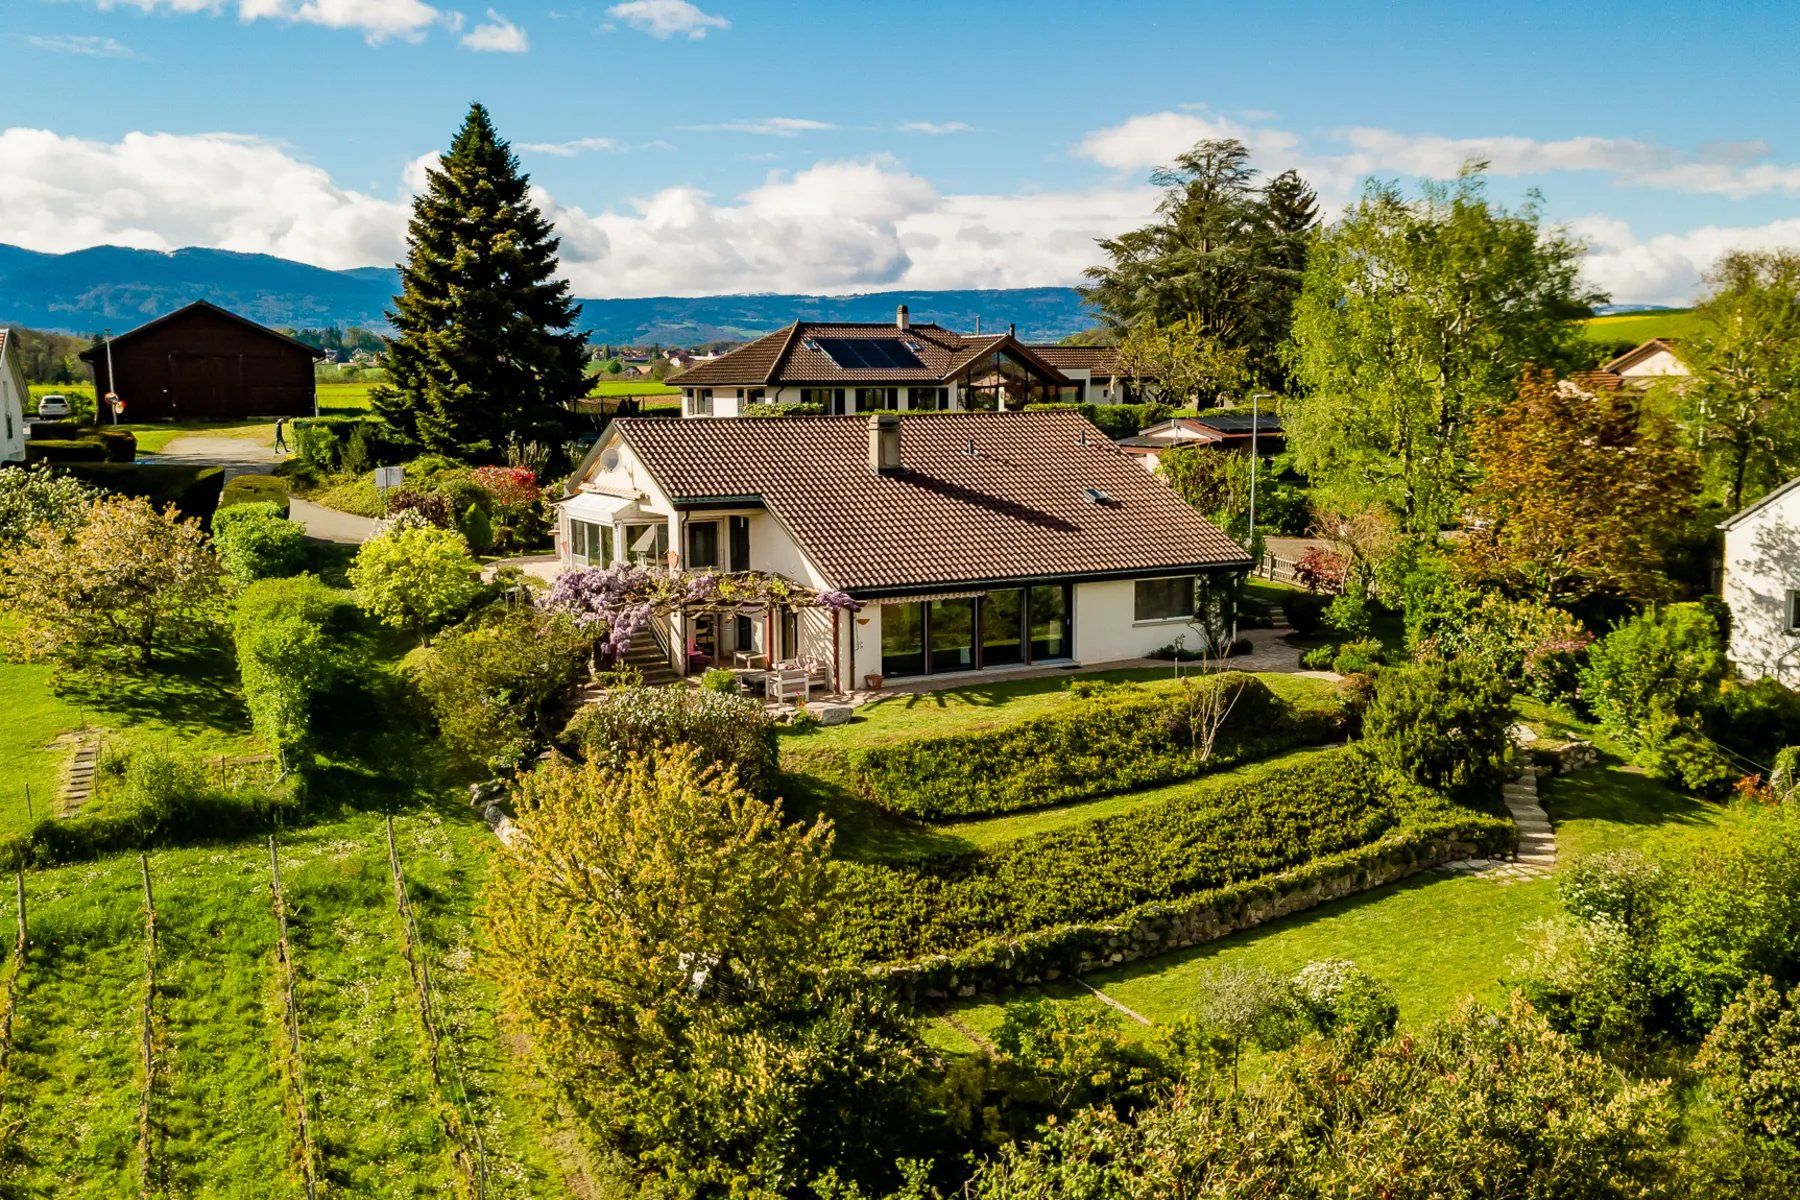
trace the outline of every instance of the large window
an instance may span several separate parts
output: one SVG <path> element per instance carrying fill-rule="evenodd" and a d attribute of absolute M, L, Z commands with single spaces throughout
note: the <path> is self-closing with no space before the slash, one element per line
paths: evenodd
<path fill-rule="evenodd" d="M 846 388 L 802 388 L 800 392 L 801 402 L 810 405 L 817 405 L 821 412 L 830 415 L 843 415 L 847 412 L 846 405 Z"/>
<path fill-rule="evenodd" d="M 982 666 L 989 667 L 1022 664 L 1025 660 L 1024 618 L 1025 614 L 1025 593 L 1018 589 L 991 592 L 982 597 L 980 610 Z"/>
<path fill-rule="evenodd" d="M 657 567 L 666 566 L 669 543 L 668 527 L 666 523 L 659 522 L 654 524 L 634 524 L 626 527 L 626 542 L 630 560 L 640 566 Z"/>
<path fill-rule="evenodd" d="M 882 674 L 890 678 L 923 674 L 925 670 L 924 621 L 924 604 L 915 602 L 882 606 L 881 614 Z"/>
<path fill-rule="evenodd" d="M 899 389 L 894 387 L 884 388 L 855 388 L 857 412 L 897 411 L 899 406 L 898 397 Z"/>
<path fill-rule="evenodd" d="M 931 601 L 927 617 L 927 625 L 930 653 L 926 669 L 933 674 L 974 669 L 977 665 L 975 649 L 976 603 L 974 597 Z"/>
<path fill-rule="evenodd" d="M 715 569 L 721 567 L 719 525 L 716 521 L 692 522 L 687 525 L 687 566 L 696 569 Z"/>
<path fill-rule="evenodd" d="M 713 401 L 713 390 L 709 388 L 690 389 L 685 395 L 687 406 L 686 415 L 692 417 L 710 417 L 714 414 Z"/>
<path fill-rule="evenodd" d="M 1191 621 L 1196 613 L 1196 577 L 1189 575 L 1140 580 L 1135 585 L 1134 620 L 1138 622 Z"/>
<path fill-rule="evenodd" d="M 1069 658 L 1072 654 L 1072 609 L 1070 588 L 1065 584 L 1032 587 L 1028 593 L 1028 616 L 1030 636 L 1030 658 L 1032 662 Z"/>
<path fill-rule="evenodd" d="M 612 530 L 610 526 L 581 520 L 570 520 L 571 558 L 575 565 L 604 567 L 612 563 Z"/>
<path fill-rule="evenodd" d="M 909 405 L 912 411 L 941 411 L 947 409 L 949 389 L 945 387 L 912 387 L 910 391 Z"/>

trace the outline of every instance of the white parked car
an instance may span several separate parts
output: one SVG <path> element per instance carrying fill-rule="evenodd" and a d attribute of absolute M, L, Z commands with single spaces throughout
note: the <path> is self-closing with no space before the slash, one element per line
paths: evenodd
<path fill-rule="evenodd" d="M 73 411 L 66 396 L 59 394 L 47 394 L 40 399 L 37 410 L 37 417 L 45 419 L 59 419 L 69 417 Z"/>

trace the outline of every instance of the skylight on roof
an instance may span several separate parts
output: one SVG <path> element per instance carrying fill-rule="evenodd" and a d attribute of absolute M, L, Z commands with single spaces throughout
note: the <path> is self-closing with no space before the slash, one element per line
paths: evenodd
<path fill-rule="evenodd" d="M 919 369 L 925 366 L 913 350 L 899 338 L 817 338 L 816 344 L 838 367 L 846 369 Z"/>

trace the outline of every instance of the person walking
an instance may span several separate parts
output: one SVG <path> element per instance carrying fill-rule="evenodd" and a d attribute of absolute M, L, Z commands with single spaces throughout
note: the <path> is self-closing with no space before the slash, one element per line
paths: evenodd
<path fill-rule="evenodd" d="M 275 424 L 273 449 L 278 453 L 288 453 L 288 448 L 285 438 L 286 417 L 279 417 Z"/>

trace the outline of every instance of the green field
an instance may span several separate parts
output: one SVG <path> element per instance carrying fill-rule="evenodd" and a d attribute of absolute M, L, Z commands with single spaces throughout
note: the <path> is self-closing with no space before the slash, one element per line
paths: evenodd
<path fill-rule="evenodd" d="M 1604 344 L 1629 342 L 1635 344 L 1657 337 L 1678 338 L 1691 335 L 1697 327 L 1698 318 L 1692 309 L 1673 309 L 1664 311 L 1654 311 L 1598 316 L 1580 322 L 1583 340 Z"/>

